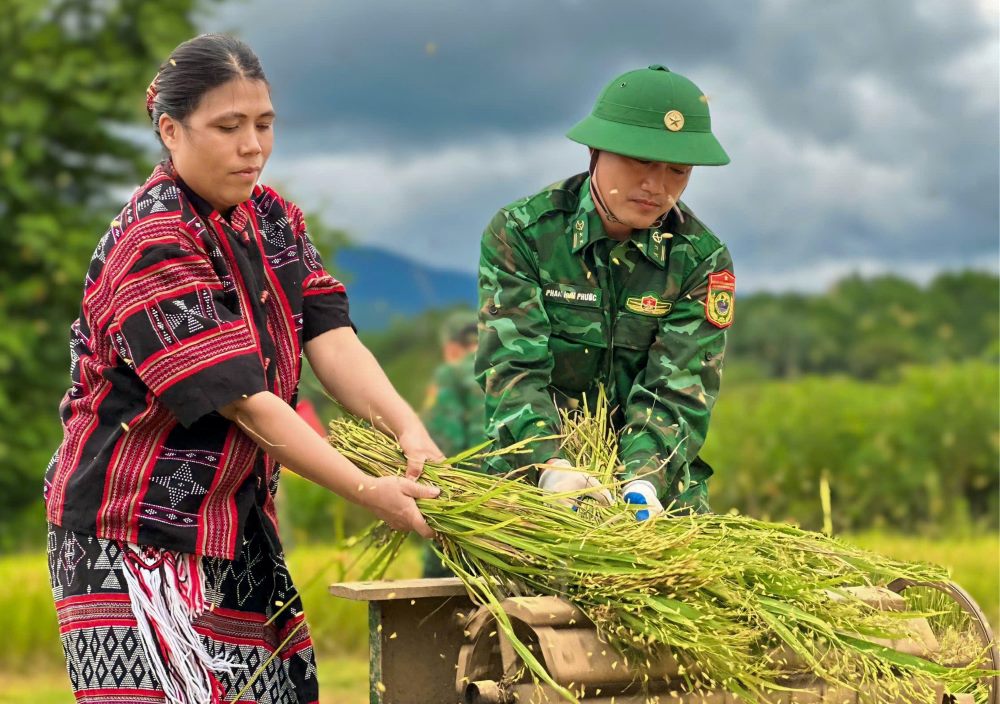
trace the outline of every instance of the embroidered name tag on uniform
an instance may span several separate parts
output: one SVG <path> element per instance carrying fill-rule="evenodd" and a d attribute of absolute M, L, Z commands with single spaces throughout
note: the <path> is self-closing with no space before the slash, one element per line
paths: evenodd
<path fill-rule="evenodd" d="M 595 308 L 601 306 L 602 292 L 599 288 L 579 287 L 563 284 L 546 284 L 543 288 L 543 294 L 544 300 L 548 301 Z"/>
<path fill-rule="evenodd" d="M 659 298 L 652 292 L 648 292 L 639 297 L 629 297 L 626 302 L 626 308 L 631 311 L 640 314 L 655 317 L 661 317 L 667 314 L 672 308 L 672 302 L 663 300 Z"/>
<path fill-rule="evenodd" d="M 734 319 L 735 297 L 735 276 L 730 272 L 726 270 L 710 274 L 708 278 L 708 288 L 706 304 L 706 317 L 710 323 L 720 328 L 725 328 L 731 325 Z"/>

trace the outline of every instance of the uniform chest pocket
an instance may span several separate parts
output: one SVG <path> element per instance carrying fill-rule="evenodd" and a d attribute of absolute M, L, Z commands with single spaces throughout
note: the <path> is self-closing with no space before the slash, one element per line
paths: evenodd
<path fill-rule="evenodd" d="M 550 320 L 551 332 L 549 340 L 549 350 L 553 358 L 552 385 L 565 391 L 578 392 L 591 388 L 595 382 L 607 347 L 607 337 L 602 309 L 557 303 L 551 303 L 545 307 Z"/>
<path fill-rule="evenodd" d="M 621 312 L 618 317 L 614 327 L 613 338 L 613 345 L 617 348 L 646 351 L 650 348 L 658 332 L 660 318 L 635 314 L 627 312 Z"/>
<path fill-rule="evenodd" d="M 552 334 L 575 342 L 579 344 L 603 348 L 607 346 L 607 337 L 605 333 L 604 315 L 602 309 L 559 303 L 550 303 L 545 306 L 551 325 Z"/>

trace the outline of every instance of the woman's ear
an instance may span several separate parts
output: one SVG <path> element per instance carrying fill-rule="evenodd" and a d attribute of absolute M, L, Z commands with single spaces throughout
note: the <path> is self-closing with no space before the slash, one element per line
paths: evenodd
<path fill-rule="evenodd" d="M 177 145 L 180 135 L 180 124 L 168 114 L 164 113 L 160 115 L 158 125 L 160 138 L 167 149 L 172 151 Z"/>

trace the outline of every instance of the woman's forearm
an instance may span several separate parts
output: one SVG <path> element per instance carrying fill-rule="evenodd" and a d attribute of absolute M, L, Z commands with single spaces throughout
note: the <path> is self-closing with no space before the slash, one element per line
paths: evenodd
<path fill-rule="evenodd" d="M 332 330 L 320 335 L 306 343 L 305 350 L 311 366 L 322 385 L 352 414 L 370 421 L 381 430 L 399 436 L 415 425 L 420 425 L 419 417 L 406 401 L 396 391 L 375 358 L 357 337 L 351 328 L 346 327 Z"/>
<path fill-rule="evenodd" d="M 418 508 L 414 500 L 435 498 L 440 490 L 403 477 L 370 477 L 326 443 L 288 404 L 270 392 L 262 392 L 232 403 L 221 410 L 222 415 L 236 423 L 273 459 L 304 477 L 369 510 L 395 530 L 414 530 L 427 539 L 434 536 Z"/>
<path fill-rule="evenodd" d="M 292 407 L 270 392 L 261 392 L 247 398 L 239 400 L 221 410 L 222 415 L 236 423 L 273 459 L 301 476 L 355 503 L 367 506 L 365 488 L 373 489 L 374 481 L 333 448 L 298 415 Z"/>
<path fill-rule="evenodd" d="M 233 403 L 220 410 L 223 415 L 239 425 L 273 459 L 304 477 L 371 511 L 391 527 L 398 530 L 414 530 L 426 538 L 434 534 L 420 513 L 414 500 L 433 498 L 440 493 L 435 487 L 418 484 L 410 479 L 401 477 L 370 477 L 326 443 L 288 404 L 270 392 L 262 392 Z"/>

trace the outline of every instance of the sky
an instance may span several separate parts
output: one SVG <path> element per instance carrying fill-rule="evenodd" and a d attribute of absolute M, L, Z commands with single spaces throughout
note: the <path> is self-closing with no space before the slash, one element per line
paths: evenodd
<path fill-rule="evenodd" d="M 998 269 L 1000 49 L 997 0 L 409 0 L 283 0 L 239 0 L 223 4 L 199 20 L 204 31 L 232 31 L 246 40 L 261 57 L 278 114 L 275 149 L 263 178 L 328 225 L 345 229 L 353 240 L 443 268 L 475 272 L 482 230 L 500 207 L 587 168 L 586 148 L 565 139 L 565 131 L 588 113 L 602 87 L 623 71 L 659 63 L 691 78 L 709 97 L 714 131 L 733 159 L 726 167 L 696 167 L 683 201 L 731 248 L 741 290 L 822 290 L 846 274 L 894 273 L 922 282 L 943 270 Z"/>

